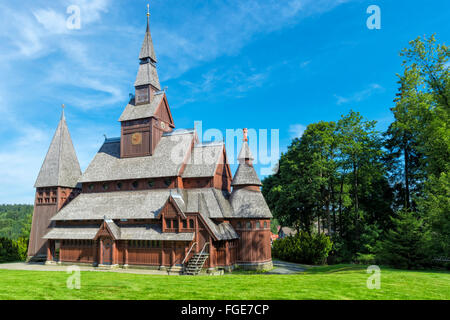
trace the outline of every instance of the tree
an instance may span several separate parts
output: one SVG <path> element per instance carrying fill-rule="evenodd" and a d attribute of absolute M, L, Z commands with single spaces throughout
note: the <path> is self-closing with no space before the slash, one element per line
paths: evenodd
<path fill-rule="evenodd" d="M 429 233 L 424 224 L 422 219 L 409 211 L 400 210 L 397 217 L 392 217 L 394 227 L 388 231 L 385 239 L 379 243 L 377 251 L 377 258 L 381 263 L 391 265 L 395 267 L 410 269 L 425 265 L 430 263 L 430 258 L 427 252 L 427 242 L 429 238 Z"/>

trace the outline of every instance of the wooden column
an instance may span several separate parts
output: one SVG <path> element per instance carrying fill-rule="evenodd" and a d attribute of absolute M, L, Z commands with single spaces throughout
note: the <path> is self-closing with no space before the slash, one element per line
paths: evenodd
<path fill-rule="evenodd" d="M 229 257 L 230 259 L 229 250 L 229 242 L 230 241 L 226 240 L 225 245 L 225 262 L 226 266 L 229 266 L 230 264 Z"/>
<path fill-rule="evenodd" d="M 165 241 L 161 241 L 161 261 L 160 265 L 163 266 L 164 266 L 165 254 L 164 249 L 164 245 Z"/>
<path fill-rule="evenodd" d="M 114 239 L 112 242 L 112 250 L 111 265 L 115 265 L 117 262 L 116 263 L 117 247 L 116 242 Z"/>
<path fill-rule="evenodd" d="M 99 263 L 98 258 L 98 241 L 96 240 L 92 240 L 92 247 L 94 259 L 93 264 L 94 262 L 94 265 Z"/>
<path fill-rule="evenodd" d="M 174 241 L 172 241 L 171 252 L 170 263 L 171 267 L 175 262 L 175 258 L 176 242 Z"/>
<path fill-rule="evenodd" d="M 203 248 L 199 248 L 199 233 L 198 220 L 198 216 L 196 216 L 194 220 L 195 234 L 195 240 L 197 243 L 195 250 L 195 253 L 197 253 Z"/>
<path fill-rule="evenodd" d="M 210 235 L 209 237 L 209 246 L 208 244 L 209 250 L 209 267 L 211 268 L 213 265 L 213 248 L 212 239 Z"/>
<path fill-rule="evenodd" d="M 47 261 L 51 261 L 53 260 L 52 249 L 51 251 L 52 241 L 54 240 L 48 240 L 47 243 Z"/>
<path fill-rule="evenodd" d="M 125 265 L 128 265 L 128 241 L 125 241 L 125 250 L 124 254 L 125 258 Z"/>
<path fill-rule="evenodd" d="M 99 244 L 99 256 L 100 254 L 99 260 L 99 264 L 103 264 L 103 239 L 100 239 Z"/>

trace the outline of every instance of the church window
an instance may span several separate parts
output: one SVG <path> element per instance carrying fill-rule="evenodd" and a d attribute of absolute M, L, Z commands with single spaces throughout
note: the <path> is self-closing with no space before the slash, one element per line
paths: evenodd
<path fill-rule="evenodd" d="M 178 220 L 173 220 L 173 227 L 174 229 L 178 229 Z"/>
<path fill-rule="evenodd" d="M 149 188 L 155 187 L 154 186 L 154 181 L 152 180 L 148 180 L 148 184 Z"/>
<path fill-rule="evenodd" d="M 170 186 L 170 185 L 172 181 L 170 178 L 168 178 L 164 180 L 164 182 L 167 187 Z"/>
<path fill-rule="evenodd" d="M 260 229 L 261 228 L 260 223 L 260 221 L 257 221 L 256 224 L 256 229 Z"/>
<path fill-rule="evenodd" d="M 189 228 L 194 229 L 194 221 L 195 220 L 191 219 L 189 221 Z"/>
<path fill-rule="evenodd" d="M 267 222 L 265 220 L 264 225 L 265 230 L 267 227 Z"/>
<path fill-rule="evenodd" d="M 92 184 L 91 183 L 88 187 L 88 190 L 91 191 L 94 189 L 94 185 Z"/>
<path fill-rule="evenodd" d="M 246 228 L 249 229 L 251 229 L 251 223 L 249 220 L 246 224 Z"/>
<path fill-rule="evenodd" d="M 187 222 L 188 221 L 184 220 L 183 219 L 182 224 L 183 229 L 186 229 L 187 227 Z"/>
<path fill-rule="evenodd" d="M 242 228 L 242 225 L 240 221 L 238 222 L 237 223 L 237 228 L 240 229 Z"/>
<path fill-rule="evenodd" d="M 170 230 L 171 226 L 171 220 L 170 219 L 166 219 L 166 228 L 169 228 Z"/>
<path fill-rule="evenodd" d="M 132 184 L 133 189 L 137 189 L 139 186 L 139 182 L 138 181 L 134 181 Z"/>
<path fill-rule="evenodd" d="M 109 185 L 110 184 L 104 183 L 102 187 L 103 187 L 103 191 L 104 189 L 105 191 L 109 189 Z"/>
<path fill-rule="evenodd" d="M 119 190 L 121 190 L 123 185 L 121 182 L 119 182 L 116 184 L 116 188 Z"/>

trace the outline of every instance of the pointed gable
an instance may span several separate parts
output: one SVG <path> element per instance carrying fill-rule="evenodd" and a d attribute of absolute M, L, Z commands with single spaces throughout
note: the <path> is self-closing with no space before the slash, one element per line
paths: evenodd
<path fill-rule="evenodd" d="M 65 119 L 64 112 L 63 112 L 44 161 L 35 184 L 35 188 L 42 187 L 50 187 L 59 186 L 75 188 L 78 182 L 78 181 L 81 176 L 81 170 Z"/>

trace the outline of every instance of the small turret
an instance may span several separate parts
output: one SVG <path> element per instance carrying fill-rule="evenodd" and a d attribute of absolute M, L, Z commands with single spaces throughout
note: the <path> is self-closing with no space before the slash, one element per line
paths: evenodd
<path fill-rule="evenodd" d="M 238 157 L 239 165 L 237 170 L 232 181 L 231 185 L 233 189 L 237 188 L 246 187 L 251 187 L 257 191 L 261 185 L 261 182 L 254 168 L 252 163 L 254 159 L 249 147 L 247 134 L 248 130 L 243 128 L 244 135 L 243 144 L 240 152 Z"/>

